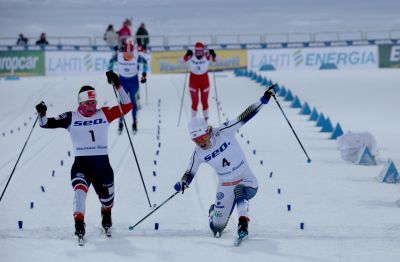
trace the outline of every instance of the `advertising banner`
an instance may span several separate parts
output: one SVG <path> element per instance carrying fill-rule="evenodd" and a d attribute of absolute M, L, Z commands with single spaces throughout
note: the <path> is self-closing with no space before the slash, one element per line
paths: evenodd
<path fill-rule="evenodd" d="M 46 53 L 46 75 L 60 75 L 83 74 L 85 75 L 105 73 L 107 70 L 109 62 L 112 56 L 113 52 L 91 52 L 73 51 L 69 52 L 63 51 L 51 51 Z"/>
<path fill-rule="evenodd" d="M 169 52 L 153 52 L 152 57 L 151 70 L 153 74 L 174 73 L 179 73 L 186 72 L 187 65 L 181 62 L 186 51 L 171 51 Z M 247 50 L 215 50 L 216 54 L 220 57 L 220 62 L 216 63 L 215 66 L 212 62 L 210 69 L 221 70 L 231 69 L 238 68 L 246 68 L 247 58 Z"/>
<path fill-rule="evenodd" d="M 248 50 L 248 69 L 253 70 L 287 70 L 308 69 L 313 70 L 329 68 L 346 69 L 363 69 L 378 68 L 378 50 L 377 46 L 348 46 L 346 47 L 333 47 L 311 48 L 291 48 L 270 50 L 266 49 L 252 50 Z"/>
<path fill-rule="evenodd" d="M 45 62 L 44 59 L 44 51 L 0 51 L 0 76 L 12 75 L 23 76 L 35 76 L 44 75 L 45 70 L 44 69 Z"/>
<path fill-rule="evenodd" d="M 384 68 L 400 68 L 400 45 L 380 45 L 379 48 L 379 67 Z"/>

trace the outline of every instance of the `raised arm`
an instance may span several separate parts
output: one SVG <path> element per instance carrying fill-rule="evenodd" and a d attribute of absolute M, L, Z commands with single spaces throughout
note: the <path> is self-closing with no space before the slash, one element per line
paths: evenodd
<path fill-rule="evenodd" d="M 47 108 L 46 104 L 42 101 L 42 102 L 35 106 L 38 113 L 39 121 L 39 125 L 43 128 L 51 128 L 49 129 L 58 128 L 63 128 L 67 129 L 70 126 L 72 118 L 72 114 L 71 112 L 67 112 L 60 115 L 54 118 L 49 118 L 46 116 Z"/>
<path fill-rule="evenodd" d="M 110 71 L 109 71 L 105 74 L 107 74 L 107 79 L 110 84 L 113 84 L 114 87 L 119 94 L 121 104 L 116 106 L 110 107 L 102 107 L 101 109 L 104 113 L 106 117 L 108 122 L 111 122 L 116 119 L 120 117 L 121 117 L 121 112 L 119 107 L 121 106 L 122 112 L 124 115 L 128 113 L 132 108 L 132 104 L 130 99 L 126 92 L 125 92 L 124 88 L 121 88 L 120 82 L 118 77 L 114 72 Z"/>
<path fill-rule="evenodd" d="M 269 88 L 268 89 L 260 99 L 261 100 L 251 105 L 243 112 L 237 117 L 235 119 L 225 122 L 219 129 L 220 132 L 234 132 L 237 130 L 246 123 L 258 113 L 263 106 L 264 105 L 268 103 L 271 96 L 274 91 L 274 86 L 273 86 Z"/>

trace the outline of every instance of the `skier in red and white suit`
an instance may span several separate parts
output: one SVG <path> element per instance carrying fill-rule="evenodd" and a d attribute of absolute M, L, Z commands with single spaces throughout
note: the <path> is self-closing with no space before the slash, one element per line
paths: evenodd
<path fill-rule="evenodd" d="M 202 103 L 203 115 L 206 120 L 209 118 L 208 109 L 208 98 L 210 87 L 209 79 L 208 74 L 208 68 L 210 61 L 217 62 L 217 57 L 215 52 L 212 48 L 205 52 L 204 44 L 200 42 L 196 42 L 194 49 L 194 55 L 192 50 L 188 49 L 186 53 L 183 58 L 183 62 L 189 62 L 190 77 L 189 78 L 189 88 L 192 101 L 192 118 L 196 117 L 199 100 L 199 93 L 200 91 L 201 103 Z"/>
<path fill-rule="evenodd" d="M 101 204 L 102 225 L 106 231 L 112 226 L 111 211 L 114 201 L 114 174 L 109 162 L 108 153 L 108 129 L 111 122 L 119 118 L 121 114 L 119 106 L 97 108 L 96 92 L 94 88 L 90 86 L 83 86 L 79 92 L 78 98 L 79 106 L 77 111 L 70 111 L 59 115 L 58 117 L 52 118 L 46 116 L 47 107 L 43 101 L 35 106 L 39 116 L 39 123 L 42 128 L 64 128 L 69 131 L 73 146 L 75 158 L 74 163 L 71 169 L 71 183 L 74 190 L 74 201 L 73 205 L 75 225 L 75 234 L 82 237 L 85 233 L 85 225 L 84 221 L 86 196 L 91 183 L 97 194 Z M 107 74 L 108 81 L 113 83 L 121 98 L 121 107 L 123 114 L 127 114 L 132 108 L 132 104 L 129 97 L 121 86 L 117 75 L 110 70 Z"/>

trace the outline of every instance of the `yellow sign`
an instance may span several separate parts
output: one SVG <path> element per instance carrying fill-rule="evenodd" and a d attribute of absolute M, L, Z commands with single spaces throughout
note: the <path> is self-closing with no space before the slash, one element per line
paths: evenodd
<path fill-rule="evenodd" d="M 186 51 L 171 51 L 167 52 L 153 52 L 151 59 L 151 72 L 154 74 L 182 73 L 186 72 L 187 67 L 187 63 L 182 63 L 183 57 Z M 219 62 L 214 65 L 214 63 L 209 64 L 211 65 L 210 69 L 218 70 L 222 70 L 240 68 L 247 68 L 247 50 L 215 50 L 216 53 L 220 60 Z"/>

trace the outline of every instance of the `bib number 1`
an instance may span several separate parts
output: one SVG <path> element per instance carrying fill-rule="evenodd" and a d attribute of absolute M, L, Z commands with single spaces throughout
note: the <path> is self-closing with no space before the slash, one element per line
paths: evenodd
<path fill-rule="evenodd" d="M 89 132 L 91 135 L 93 143 L 94 141 L 95 143 L 95 139 L 94 132 L 95 131 L 91 130 Z"/>

